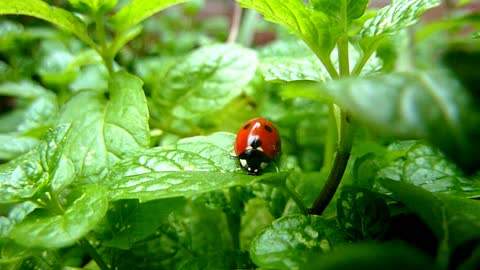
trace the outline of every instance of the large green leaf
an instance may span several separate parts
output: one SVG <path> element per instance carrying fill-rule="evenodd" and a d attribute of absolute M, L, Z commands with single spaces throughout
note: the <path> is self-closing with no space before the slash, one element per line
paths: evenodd
<path fill-rule="evenodd" d="M 208 122 L 210 117 L 215 117 L 215 113 L 221 110 L 235 98 L 239 96 L 243 89 L 254 76 L 257 65 L 257 57 L 254 51 L 234 44 L 216 44 L 203 47 L 194 51 L 181 61 L 171 67 L 159 81 L 153 91 L 155 106 L 153 110 L 161 124 L 166 128 L 181 131 L 187 133 L 196 128 L 203 122 Z"/>
<path fill-rule="evenodd" d="M 431 192 L 447 194 L 468 197 L 476 197 L 480 196 L 480 177 L 472 177 L 468 178 L 461 172 L 459 168 L 445 157 L 439 150 L 424 143 L 407 141 L 390 145 L 386 154 L 377 156 L 370 156 L 370 160 L 377 164 L 383 163 L 381 167 L 374 171 L 375 179 L 380 179 L 387 178 L 412 184 L 423 188 Z"/>
<path fill-rule="evenodd" d="M 387 136 L 394 136 L 398 138 L 426 138 L 445 152 L 456 161 L 461 164 L 478 164 L 479 158 L 475 153 L 480 147 L 479 142 L 472 133 L 478 126 L 478 117 L 470 98 L 458 82 L 448 73 L 442 70 L 423 71 L 383 74 L 374 76 L 343 79 L 315 85 L 297 84 L 292 86 L 283 93 L 284 97 L 303 97 L 323 101 L 327 100 L 335 103 L 350 113 L 353 119 L 366 126 L 375 133 Z"/>
<path fill-rule="evenodd" d="M 480 204 L 476 201 L 457 197 L 449 195 L 433 194 L 421 188 L 402 182 L 384 179 L 381 182 L 386 188 L 393 192 L 393 196 L 415 213 L 432 229 L 439 241 L 441 247 L 439 256 L 444 267 L 448 265 L 448 257 L 451 256 L 455 249 L 464 244 L 480 241 Z"/>
<path fill-rule="evenodd" d="M 290 32 L 304 40 L 308 45 L 323 62 L 326 62 L 336 42 L 336 37 L 338 34 L 338 25 L 332 24 L 328 16 L 305 5 L 302 1 L 296 0 L 237 0 L 242 7 L 256 10 L 263 15 L 265 19 L 274 23 L 284 26 Z"/>
<path fill-rule="evenodd" d="M 109 83 L 109 99 L 101 92 L 88 90 L 79 92 L 70 100 L 64 106 L 59 123 L 72 123 L 72 134 L 65 148 L 66 154 L 72 159 L 80 179 L 87 182 L 95 182 L 105 176 L 109 168 L 120 159 L 141 150 L 146 149 L 149 145 L 149 129 L 148 120 L 149 116 L 141 80 L 136 77 L 122 71 L 114 74 Z"/>
<path fill-rule="evenodd" d="M 73 179 L 73 171 L 66 167 L 58 168 L 60 162 L 66 162 L 63 153 L 70 129 L 69 125 L 60 125 L 55 129 L 46 134 L 46 139 L 29 152 L 5 164 L 0 165 L 0 200 L 1 203 L 7 203 L 23 201 L 30 199 L 39 191 L 49 186 L 53 181 L 57 181 L 56 188 L 64 187 L 66 183 L 70 183 Z"/>
<path fill-rule="evenodd" d="M 132 245 L 154 233 L 172 211 L 182 206 L 186 201 L 182 198 L 168 198 L 170 199 L 157 200 L 144 203 L 140 203 L 136 200 L 123 200 L 118 202 L 112 210 L 107 213 L 107 217 L 112 235 L 110 239 L 103 241 L 103 245 L 125 249 L 129 249 Z"/>
<path fill-rule="evenodd" d="M 63 29 L 76 35 L 80 39 L 92 47 L 96 46 L 94 42 L 89 37 L 86 25 L 78 17 L 66 10 L 49 5 L 45 2 L 40 0 L 11 0 L 7 1 L 3 1 L 0 7 L 0 15 L 23 15 L 32 16 L 49 22 Z"/>
<path fill-rule="evenodd" d="M 52 248 L 58 248 L 71 245 L 84 236 L 95 227 L 97 223 L 101 220 L 107 211 L 108 205 L 108 201 L 105 190 L 97 186 L 89 186 L 76 190 L 72 191 L 67 200 L 65 212 L 61 214 L 56 214 L 49 212 L 44 209 L 38 209 L 31 213 L 21 222 L 15 225 L 10 235 L 13 240 L 22 245 L 31 247 Z"/>
<path fill-rule="evenodd" d="M 18 156 L 27 152 L 39 143 L 38 139 L 30 137 L 23 137 L 11 135 L 6 135 L 0 134 L 0 160 L 9 160 L 18 157 Z"/>
<path fill-rule="evenodd" d="M 272 225 L 257 235 L 251 245 L 250 251 L 252 259 L 258 266 L 267 269 L 298 269 L 304 264 L 316 257 L 321 253 L 330 251 L 337 244 L 345 241 L 345 235 L 337 228 L 335 223 L 318 216 L 290 215 L 281 218 L 273 222 Z"/>
<path fill-rule="evenodd" d="M 221 132 L 206 136 L 198 136 L 180 140 L 177 144 L 166 147 L 157 147 L 127 158 L 115 165 L 110 173 L 105 179 L 111 198 L 115 200 L 122 199 L 137 199 L 144 201 L 182 196 L 189 197 L 203 193 L 240 185 L 246 185 L 260 180 L 273 179 L 280 177 L 285 177 L 285 174 L 278 174 L 266 173 L 258 177 L 251 176 L 240 170 L 236 160 L 230 156 L 234 138 L 234 134 Z"/>
<path fill-rule="evenodd" d="M 147 18 L 160 11 L 166 8 L 179 3 L 185 2 L 187 0 L 132 0 L 120 9 L 116 14 L 111 17 L 111 22 L 119 32 L 124 32 L 128 30 L 132 27 L 138 24 Z"/>

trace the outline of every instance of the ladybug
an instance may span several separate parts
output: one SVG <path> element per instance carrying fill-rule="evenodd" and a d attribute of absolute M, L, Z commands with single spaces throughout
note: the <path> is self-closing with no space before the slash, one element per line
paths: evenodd
<path fill-rule="evenodd" d="M 278 156 L 281 150 L 281 140 L 278 132 L 275 126 L 271 122 L 264 118 L 254 118 L 243 124 L 239 131 L 238 131 L 234 146 L 236 156 L 239 160 L 241 166 L 245 169 L 249 175 L 257 175 L 273 160 Z"/>

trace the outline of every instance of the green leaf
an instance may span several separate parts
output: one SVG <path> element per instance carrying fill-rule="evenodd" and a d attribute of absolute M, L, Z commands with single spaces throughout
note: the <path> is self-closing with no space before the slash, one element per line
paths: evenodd
<path fill-rule="evenodd" d="M 259 67 L 266 81 L 278 81 L 285 82 L 301 80 L 324 81 L 329 80 L 330 76 L 314 53 L 302 42 L 299 40 L 279 40 L 260 49 L 259 54 Z"/>
<path fill-rule="evenodd" d="M 97 91 L 82 91 L 78 93 L 64 105 L 59 122 L 72 124 L 72 134 L 65 147 L 66 152 L 73 162 L 81 181 L 95 182 L 104 177 L 112 165 L 122 158 L 149 147 L 149 128 L 148 121 L 149 115 L 141 80 L 136 77 L 122 71 L 114 74 L 109 83 L 110 94 L 108 101 L 104 94 Z"/>
<path fill-rule="evenodd" d="M 337 201 L 337 221 L 342 229 L 355 240 L 372 239 L 378 238 L 382 236 L 388 228 L 390 219 L 390 215 L 388 207 L 385 201 L 377 194 L 367 189 L 350 186 L 346 186 L 342 188 L 342 192 Z"/>
<path fill-rule="evenodd" d="M 110 174 L 105 179 L 105 184 L 108 188 L 110 196 L 113 200 L 124 199 L 138 199 L 142 202 L 157 199 L 183 196 L 187 197 L 212 191 L 240 185 L 246 185 L 261 180 L 274 179 L 286 175 L 267 173 L 260 176 L 254 177 L 241 172 L 236 160 L 230 156 L 235 135 L 228 133 L 220 132 L 207 136 L 200 136 L 188 138 L 179 141 L 176 145 L 152 148 L 142 153 L 126 158 L 114 166 Z"/>
<path fill-rule="evenodd" d="M 250 248 L 251 259 L 259 266 L 266 269 L 298 269 L 304 264 L 323 253 L 329 251 L 338 244 L 345 241 L 345 237 L 336 226 L 335 221 L 329 221 L 319 216 L 289 215 L 281 218 L 273 222 L 272 225 L 260 233 L 253 241 Z"/>
<path fill-rule="evenodd" d="M 114 8 L 118 1 L 119 0 L 69 0 L 69 2 L 74 8 L 79 10 L 83 12 L 88 12 L 95 15 L 96 14 L 101 13 L 99 14 L 105 13 L 110 10 Z"/>
<path fill-rule="evenodd" d="M 217 44 L 203 47 L 194 51 L 183 60 L 172 66 L 159 81 L 152 94 L 155 104 L 155 114 L 163 127 L 187 133 L 197 128 L 202 123 L 212 117 L 226 106 L 235 98 L 239 96 L 244 88 L 254 76 L 257 66 L 257 57 L 254 51 L 242 47 L 234 44 Z"/>
<path fill-rule="evenodd" d="M 466 243 L 480 240 L 480 204 L 476 201 L 457 197 L 449 195 L 433 194 L 421 188 L 402 182 L 384 179 L 380 182 L 393 193 L 394 198 L 400 201 L 408 208 L 420 217 L 434 232 L 440 243 L 440 254 L 437 256 L 443 259 L 441 261 L 446 268 L 448 264 L 448 257 L 451 256 L 455 249 Z"/>
<path fill-rule="evenodd" d="M 39 143 L 38 139 L 30 137 L 23 137 L 11 135 L 6 135 L 0 134 L 0 160 L 9 160 L 17 157 L 22 154 L 26 153 Z"/>
<path fill-rule="evenodd" d="M 7 82 L 0 85 L 0 95 L 18 97 L 20 101 L 17 108 L 21 114 L 21 121 L 18 122 L 15 130 L 32 137 L 41 137 L 46 129 L 52 127 L 54 124 L 58 115 L 58 104 L 56 95 L 39 85 L 31 81 L 24 80 L 17 82 Z"/>
<path fill-rule="evenodd" d="M 326 254 L 314 258 L 303 265 L 301 269 L 308 270 L 314 270 L 318 269 L 327 270 L 346 270 L 354 268 L 357 269 L 389 269 L 393 270 L 414 269 L 440 269 L 434 265 L 434 261 L 420 250 L 399 242 L 392 242 L 390 243 L 361 243 L 346 245 L 338 248 Z"/>
<path fill-rule="evenodd" d="M 31 213 L 20 223 L 15 225 L 9 236 L 16 242 L 24 246 L 46 248 L 59 248 L 71 245 L 84 236 L 95 227 L 107 212 L 108 202 L 105 191 L 99 186 L 88 186 L 81 189 L 73 191 L 68 197 L 65 212 L 60 215 L 51 213 L 43 209 L 38 209 Z"/>
<path fill-rule="evenodd" d="M 303 39 L 310 48 L 311 48 L 324 64 L 329 63 L 329 56 L 335 45 L 338 34 L 338 25 L 334 25 L 324 13 L 317 11 L 305 5 L 302 1 L 294 0 L 286 0 L 282 1 L 276 0 L 237 0 L 242 7 L 252 9 L 257 11 L 264 16 L 265 19 L 272 22 L 284 26 L 290 32 Z"/>
<path fill-rule="evenodd" d="M 63 29 L 76 35 L 81 40 L 94 49 L 96 45 L 89 37 L 86 25 L 77 17 L 68 11 L 63 9 L 48 5 L 47 3 L 39 0 L 12 0 L 10 1 L 4 1 L 0 7 L 0 15 L 25 15 L 35 17 L 49 22 Z"/>
<path fill-rule="evenodd" d="M 58 177 L 56 181 L 64 182 L 68 182 L 72 180 L 73 176 L 71 171 L 65 171 L 60 175 L 56 175 L 57 169 L 62 158 L 63 149 L 66 143 L 67 137 L 70 130 L 70 125 L 59 125 L 56 129 L 49 132 L 44 140 L 31 151 L 5 164 L 0 165 L 0 186 L 3 186 L 0 190 L 0 203 L 18 202 L 31 199 L 36 193 L 49 185 L 55 177 Z"/>
<path fill-rule="evenodd" d="M 108 212 L 107 216 L 112 233 L 113 233 L 112 238 L 103 242 L 104 245 L 123 249 L 129 249 L 132 245 L 154 233 L 172 211 L 184 205 L 185 201 L 183 198 L 171 198 L 169 199 L 157 200 L 144 203 L 140 203 L 135 200 L 127 200 L 118 202 L 113 210 Z"/>
<path fill-rule="evenodd" d="M 359 18 L 364 14 L 369 2 L 368 0 L 340 0 L 336 1 L 324 0 L 310 0 L 311 4 L 315 10 L 321 11 L 338 21 L 342 21 L 344 20 L 349 23 L 353 20 Z"/>
<path fill-rule="evenodd" d="M 259 52 L 260 64 L 260 69 L 267 81 L 275 81 L 286 82 L 302 80 L 321 81 L 327 81 L 331 79 L 328 71 L 324 68 L 319 60 L 311 50 L 303 43 L 298 40 L 280 40 L 262 48 Z M 381 60 L 373 55 L 362 70 L 362 74 L 378 72 L 382 66 Z M 353 46 L 349 46 L 349 61 L 353 63 L 357 62 L 361 55 L 357 48 Z M 338 66 L 338 51 L 334 49 L 331 55 L 333 65 Z"/>
<path fill-rule="evenodd" d="M 441 4 L 441 0 L 406 0 L 402 1 L 394 1 L 389 5 L 379 10 L 376 16 L 366 21 L 362 28 L 360 35 L 362 38 L 371 37 L 389 34 L 392 34 L 398 31 L 414 24 L 417 22 L 421 14 L 427 10 L 435 7 Z"/>
<path fill-rule="evenodd" d="M 124 32 L 156 13 L 173 5 L 180 3 L 185 2 L 185 0 L 132 0 L 127 4 L 120 9 L 116 14 L 111 17 L 111 22 L 114 26 L 118 32 Z"/>
<path fill-rule="evenodd" d="M 455 195 L 469 197 L 476 197 L 480 196 L 480 177 L 465 177 L 458 167 L 446 158 L 439 150 L 421 142 L 403 142 L 390 145 L 385 156 L 378 156 L 373 159 L 379 162 L 383 161 L 383 165 L 375 173 L 375 179 L 381 179 L 386 178 L 401 181 L 415 185 L 425 189 L 431 192 Z"/>
<path fill-rule="evenodd" d="M 283 93 L 283 97 L 303 97 L 320 101 L 329 101 L 337 104 L 352 115 L 354 119 L 367 127 L 375 133 L 385 136 L 393 136 L 399 138 L 425 138 L 444 151 L 453 159 L 461 164 L 475 164 L 478 160 L 478 156 L 474 153 L 480 146 L 472 133 L 478 126 L 478 114 L 475 109 L 470 98 L 459 83 L 448 73 L 442 70 L 431 70 L 429 71 L 421 71 L 385 74 L 360 78 L 351 78 L 333 81 L 309 87 L 305 84 L 293 84 Z"/>

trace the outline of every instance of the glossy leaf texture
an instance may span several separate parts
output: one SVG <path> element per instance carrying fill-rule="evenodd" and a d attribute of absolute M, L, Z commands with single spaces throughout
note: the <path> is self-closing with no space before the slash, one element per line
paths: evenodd
<path fill-rule="evenodd" d="M 72 191 L 68 198 L 65 212 L 61 214 L 57 214 L 49 212 L 45 209 L 37 209 L 19 223 L 15 225 L 9 236 L 16 242 L 22 245 L 31 247 L 52 248 L 59 248 L 72 245 L 94 228 L 107 212 L 108 205 L 108 201 L 105 190 L 99 186 L 85 186 L 85 187 Z"/>
<path fill-rule="evenodd" d="M 328 252 L 338 244 L 345 241 L 345 235 L 338 228 L 335 223 L 318 216 L 290 215 L 281 218 L 273 222 L 272 225 L 257 235 L 251 244 L 250 251 L 252 260 L 259 266 L 266 269 L 302 269 L 301 266 L 323 253 Z"/>
<path fill-rule="evenodd" d="M 237 160 L 230 156 L 234 139 L 234 135 L 230 133 L 219 132 L 208 136 L 200 136 L 183 139 L 171 146 L 153 148 L 125 159 L 114 166 L 111 172 L 106 178 L 105 184 L 108 188 L 110 196 L 113 200 L 124 199 L 138 199 L 144 201 L 182 196 L 188 197 L 212 191 L 240 185 L 246 185 L 257 181 L 281 177 L 275 174 L 267 173 L 257 177 L 253 177 L 240 170 Z"/>
<path fill-rule="evenodd" d="M 13 0 L 9 1 L 3 1 L 0 7 L 0 15 L 25 15 L 35 17 L 49 22 L 67 31 L 76 35 L 82 41 L 94 48 L 95 46 L 94 42 L 89 37 L 86 24 L 72 13 L 66 10 L 49 5 L 45 2 L 40 0 Z"/>
<path fill-rule="evenodd" d="M 282 94 L 287 98 L 302 97 L 322 101 L 334 102 L 350 113 L 353 119 L 364 125 L 377 134 L 405 139 L 420 138 L 425 138 L 444 151 L 462 167 L 469 168 L 478 164 L 479 157 L 475 154 L 480 147 L 475 135 L 478 125 L 478 114 L 472 104 L 471 99 L 458 82 L 447 72 L 443 70 L 422 71 L 385 74 L 360 78 L 353 78 L 331 81 L 325 84 L 300 84 L 293 85 Z"/>
<path fill-rule="evenodd" d="M 68 0 L 71 5 L 76 9 L 83 12 L 87 12 L 93 14 L 105 13 L 115 7 L 116 3 L 117 5 L 118 0 Z"/>
<path fill-rule="evenodd" d="M 371 155 L 358 163 L 358 168 L 363 170 L 363 180 L 369 177 L 365 173 L 372 173 L 373 179 L 377 181 L 385 178 L 409 183 L 425 189 L 431 192 L 461 196 L 462 197 L 480 197 L 480 177 L 476 176 L 466 177 L 456 165 L 447 159 L 445 155 L 435 148 L 422 142 L 408 141 L 389 145 L 385 154 Z M 382 165 L 377 169 L 369 167 L 369 163 L 380 164 Z"/>
<path fill-rule="evenodd" d="M 212 117 L 242 93 L 243 89 L 254 76 L 258 62 L 255 52 L 249 49 L 233 44 L 217 44 L 202 47 L 194 51 L 170 67 L 159 80 L 152 92 L 154 105 L 152 109 L 152 117 L 157 118 L 161 125 L 180 132 L 190 133 L 203 123 L 208 123 Z"/>
<path fill-rule="evenodd" d="M 149 127 L 148 123 L 149 115 L 141 80 L 136 77 L 122 71 L 114 74 L 109 82 L 109 93 L 108 98 L 103 92 L 87 90 L 79 92 L 64 105 L 59 121 L 61 123 L 72 123 L 72 134 L 65 147 L 66 154 L 71 158 L 81 182 L 93 183 L 105 176 L 111 166 L 124 157 L 128 156 L 145 149 L 149 146 Z"/>
<path fill-rule="evenodd" d="M 401 202 L 408 208 L 416 214 L 432 229 L 439 241 L 442 248 L 439 251 L 438 257 L 442 258 L 441 261 L 445 268 L 448 264 L 448 258 L 454 253 L 456 249 L 466 244 L 480 241 L 480 204 L 476 201 L 449 195 L 435 194 L 429 192 L 421 188 L 402 182 L 384 179 L 381 182 L 386 188 L 392 192 L 393 197 Z"/>
<path fill-rule="evenodd" d="M 0 190 L 0 203 L 6 203 L 21 202 L 32 198 L 40 191 L 44 188 L 50 188 L 50 185 L 55 182 L 55 191 L 73 181 L 73 174 L 72 168 L 68 166 L 69 161 L 62 155 L 65 147 L 69 132 L 71 131 L 69 125 L 60 125 L 55 129 L 50 131 L 42 142 L 29 152 L 7 163 L 0 165 L 0 184 L 2 188 Z M 61 169 L 59 165 L 65 165 Z"/>
<path fill-rule="evenodd" d="M 299 40 L 293 39 L 287 40 L 279 40 L 261 48 L 259 51 L 259 65 L 260 69 L 266 81 L 283 82 L 287 82 L 303 80 L 307 80 L 323 82 L 330 80 L 331 78 L 328 72 L 323 66 L 312 50 Z M 374 55 L 368 61 L 362 70 L 361 74 L 364 75 L 378 72 L 382 66 L 382 61 Z M 349 61 L 352 63 L 359 61 L 360 53 L 354 46 L 349 46 Z M 331 54 L 330 58 L 332 59 L 333 65 L 338 66 L 338 52 L 335 48 Z"/>
<path fill-rule="evenodd" d="M 115 28 L 119 32 L 124 32 L 128 30 L 154 14 L 164 9 L 176 4 L 181 3 L 186 1 L 184 0 L 132 0 L 127 4 L 122 7 L 118 12 L 111 17 L 111 22 Z"/>
<path fill-rule="evenodd" d="M 403 1 L 392 1 L 392 3 L 379 10 L 376 16 L 366 21 L 362 28 L 360 35 L 362 37 L 371 37 L 395 33 L 397 31 L 403 29 L 416 23 L 418 20 L 421 14 L 427 10 L 440 5 L 441 1 L 439 0 L 407 0 Z"/>

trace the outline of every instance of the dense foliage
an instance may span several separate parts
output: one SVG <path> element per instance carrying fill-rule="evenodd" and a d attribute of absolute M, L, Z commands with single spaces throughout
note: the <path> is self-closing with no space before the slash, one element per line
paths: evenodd
<path fill-rule="evenodd" d="M 222 269 L 351 269 L 352 265 L 359 269 L 480 269 L 480 152 L 480 101 L 478 64 L 480 60 L 480 19 L 466 0 L 442 5 L 440 0 L 397 0 L 378 10 L 370 6 L 368 0 L 237 0 L 234 17 L 244 14 L 230 26 L 230 17 L 205 15 L 209 2 L 198 0 L 70 0 L 66 1 L 10 0 L 0 2 L 0 268 L 7 269 Z M 282 156 L 259 176 L 246 175 L 232 154 L 236 130 L 249 118 L 264 116 L 276 124 L 283 140 Z M 262 46 L 253 41 L 257 33 L 273 34 L 275 40 Z M 421 16 L 446 7 L 445 13 L 423 21 Z"/>

